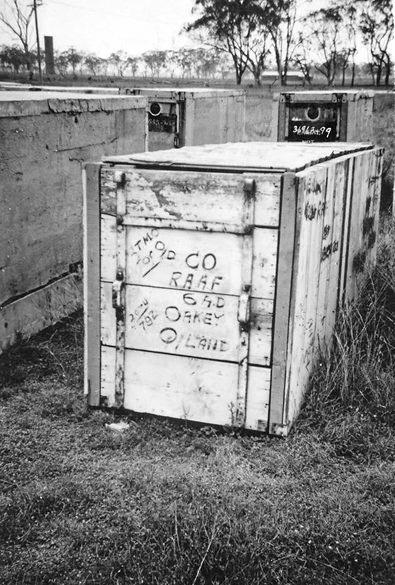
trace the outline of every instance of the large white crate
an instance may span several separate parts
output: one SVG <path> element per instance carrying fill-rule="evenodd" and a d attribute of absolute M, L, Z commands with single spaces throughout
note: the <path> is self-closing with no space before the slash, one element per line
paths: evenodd
<path fill-rule="evenodd" d="M 339 306 L 354 296 L 361 270 L 375 259 L 382 151 L 369 145 L 337 144 L 242 143 L 188 148 L 111 158 L 99 165 L 86 166 L 85 284 L 86 288 L 86 390 L 91 406 L 123 407 L 130 410 L 220 425 L 231 425 L 286 435 L 297 415 L 320 344 L 329 344 Z"/>

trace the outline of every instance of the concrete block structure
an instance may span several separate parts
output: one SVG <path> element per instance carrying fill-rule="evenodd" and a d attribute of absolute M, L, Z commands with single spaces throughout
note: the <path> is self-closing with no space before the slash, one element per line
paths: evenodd
<path fill-rule="evenodd" d="M 84 95 L 75 93 L 5 91 L 0 94 L 0 353 L 17 339 L 36 332 L 81 306 L 82 298 L 79 274 L 82 265 L 83 217 L 81 169 L 83 163 L 89 160 L 99 160 L 105 155 L 145 150 L 146 140 L 146 98 L 129 96 Z"/>

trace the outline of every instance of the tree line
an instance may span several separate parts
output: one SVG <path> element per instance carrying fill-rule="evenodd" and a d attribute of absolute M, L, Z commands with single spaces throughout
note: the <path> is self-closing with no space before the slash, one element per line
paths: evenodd
<path fill-rule="evenodd" d="M 100 57 L 93 53 L 85 53 L 72 47 L 62 52 L 55 52 L 54 59 L 55 71 L 58 76 L 69 76 L 88 75 L 94 77 L 116 76 L 120 77 L 129 76 L 133 77 L 140 76 L 160 77 L 164 75 L 172 77 L 188 77 L 207 78 L 227 75 L 231 68 L 231 63 L 215 50 L 207 48 L 183 48 L 171 51 L 149 51 L 137 56 L 130 56 L 124 51 L 114 52 L 106 58 Z M 33 71 L 37 65 L 37 54 L 33 51 L 25 52 L 21 47 L 2 45 L 0 49 L 0 67 L 16 73 L 23 71 Z"/>
<path fill-rule="evenodd" d="M 171 51 L 149 51 L 137 56 L 131 56 L 123 51 L 114 52 L 107 58 L 81 52 L 74 48 L 55 53 L 55 67 L 58 75 L 125 76 L 174 76 L 205 78 L 227 76 L 232 68 L 238 85 L 248 73 L 259 86 L 265 71 L 275 68 L 282 85 L 286 85 L 291 69 L 301 72 L 306 83 L 311 84 L 316 73 L 324 78 L 329 87 L 340 81 L 345 86 L 347 76 L 352 87 L 362 60 L 367 61 L 363 71 L 369 73 L 374 85 L 389 85 L 392 64 L 389 47 L 394 28 L 391 0 L 330 0 L 326 7 L 312 10 L 311 0 L 194 0 L 193 19 L 184 28 L 194 39 L 199 48 L 183 48 Z M 11 31 L 19 44 L 0 47 L 0 66 L 17 72 L 28 70 L 31 77 L 38 59 L 31 41 L 33 12 L 30 5 L 23 6 L 23 0 L 12 0 L 11 13 L 0 12 L 0 21 Z"/>
<path fill-rule="evenodd" d="M 388 85 L 392 65 L 389 48 L 394 29 L 394 20 L 391 0 L 330 0 L 324 8 L 308 10 L 311 0 L 304 2 L 298 0 L 195 0 L 194 13 L 197 18 L 186 27 L 187 31 L 197 34 L 200 41 L 232 57 L 237 84 L 241 83 L 244 73 L 249 70 L 258 85 L 270 58 L 274 61 L 281 83 L 285 86 L 291 66 L 303 72 L 307 83 L 311 83 L 315 71 L 325 77 L 328 86 L 332 86 L 340 73 L 344 85 L 346 71 L 351 73 L 351 86 L 355 81 L 356 59 L 366 48 L 373 83 L 378 86 L 383 82 Z"/>

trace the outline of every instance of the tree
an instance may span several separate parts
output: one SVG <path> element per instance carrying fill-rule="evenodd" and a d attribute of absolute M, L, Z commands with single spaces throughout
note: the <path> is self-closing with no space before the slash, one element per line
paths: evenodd
<path fill-rule="evenodd" d="M 312 48 L 312 43 L 310 35 L 300 32 L 298 40 L 298 48 L 293 57 L 291 62 L 299 69 L 303 75 L 306 82 L 311 86 L 313 77 L 312 73 L 313 65 L 311 60 Z"/>
<path fill-rule="evenodd" d="M 220 62 L 221 56 L 219 52 L 214 49 L 210 48 L 201 47 L 193 50 L 193 56 L 195 73 L 198 78 L 205 77 L 205 78 L 214 76 L 216 70 Z"/>
<path fill-rule="evenodd" d="M 153 77 L 159 77 L 161 69 L 165 67 L 167 56 L 167 51 L 151 51 L 143 53 L 142 57 L 143 60 L 149 69 Z"/>
<path fill-rule="evenodd" d="M 54 55 L 54 63 L 59 75 L 64 76 L 66 75 L 69 64 L 68 58 L 66 57 L 64 52 L 62 52 L 57 51 Z"/>
<path fill-rule="evenodd" d="M 170 64 L 175 66 L 181 73 L 182 78 L 187 76 L 192 77 L 192 69 L 194 65 L 195 61 L 194 50 L 189 48 L 184 47 L 176 51 L 172 51 L 169 56 L 169 60 Z"/>
<path fill-rule="evenodd" d="M 102 61 L 99 57 L 94 54 L 87 54 L 84 58 L 83 60 L 84 64 L 87 68 L 90 74 L 94 76 L 97 76 L 99 68 L 100 68 Z"/>
<path fill-rule="evenodd" d="M 129 56 L 126 61 L 126 68 L 130 70 L 132 75 L 132 77 L 136 77 L 137 72 L 139 67 L 140 59 L 139 57 L 133 57 Z"/>
<path fill-rule="evenodd" d="M 2 46 L 0 50 L 0 62 L 2 66 L 8 67 L 12 68 L 13 72 L 17 74 L 19 73 L 20 69 L 26 67 L 26 68 L 31 67 L 34 62 L 36 58 L 35 54 L 32 52 L 29 53 L 28 60 L 24 50 L 18 47 L 14 46 Z"/>
<path fill-rule="evenodd" d="M 328 86 L 333 85 L 340 62 L 341 47 L 340 42 L 342 22 L 342 18 L 340 8 L 336 6 L 330 6 L 329 8 L 325 8 L 311 12 L 305 19 L 306 25 L 310 26 L 312 36 L 316 43 L 318 55 L 320 58 L 319 62 L 315 65 L 316 70 L 326 77 Z"/>
<path fill-rule="evenodd" d="M 241 83 L 243 75 L 246 71 L 249 59 L 252 35 L 257 32 L 258 22 L 256 15 L 257 4 L 255 0 L 195 0 L 194 12 L 199 11 L 200 15 L 195 21 L 187 26 L 186 31 L 205 31 L 206 37 L 201 37 L 210 46 L 214 47 L 219 51 L 229 53 L 233 61 L 237 84 Z"/>
<path fill-rule="evenodd" d="M 363 0 L 362 5 L 362 13 L 360 23 L 360 29 L 363 36 L 363 41 L 369 48 L 371 59 L 371 63 L 372 75 L 375 76 L 375 84 L 379 87 L 383 72 L 385 70 L 385 85 L 388 86 L 391 69 L 392 64 L 389 51 L 389 45 L 393 35 L 394 27 L 394 20 L 391 0 Z"/>
<path fill-rule="evenodd" d="M 222 51 L 230 54 L 234 63 L 237 84 L 241 82 L 242 76 L 247 69 L 252 73 L 257 84 L 259 84 L 261 75 L 266 67 L 266 60 L 272 47 L 281 83 L 286 84 L 288 70 L 297 42 L 296 28 L 297 20 L 297 0 L 195 0 L 195 10 L 200 10 L 200 17 L 187 27 L 187 31 L 200 30 L 205 30 L 213 46 Z"/>
<path fill-rule="evenodd" d="M 118 51 L 114 53 L 112 53 L 109 57 L 109 63 L 115 68 L 118 75 L 118 76 L 123 77 L 125 69 L 126 69 L 128 65 L 127 60 L 127 56 L 125 52 L 123 51 Z"/>
<path fill-rule="evenodd" d="M 351 86 L 354 87 L 355 77 L 355 68 L 356 70 L 355 56 L 357 52 L 357 42 L 358 20 L 358 5 L 355 4 L 354 0 L 343 0 L 339 7 L 340 7 L 347 36 L 347 45 L 343 53 L 343 58 L 347 68 L 351 59 Z M 342 83 L 344 86 L 345 78 L 345 69 L 342 65 Z"/>
<path fill-rule="evenodd" d="M 33 5 L 22 0 L 14 0 L 5 3 L 7 10 L 3 9 L 0 13 L 0 20 L 13 34 L 19 41 L 21 43 L 25 58 L 25 62 L 28 69 L 31 73 L 33 64 L 32 58 L 31 27 L 34 12 Z"/>
<path fill-rule="evenodd" d="M 66 69 L 68 65 L 72 68 L 73 77 L 76 77 L 76 71 L 77 65 L 81 63 L 83 59 L 83 55 L 81 53 L 77 52 L 75 48 L 72 47 L 64 51 L 60 54 L 60 61 L 66 64 Z M 59 58 L 58 59 L 58 66 L 59 64 Z"/>
<path fill-rule="evenodd" d="M 266 28 L 270 35 L 273 47 L 276 64 L 281 85 L 286 85 L 289 66 L 292 61 L 294 52 L 298 46 L 300 39 L 297 35 L 296 27 L 298 20 L 298 14 L 297 12 L 298 4 L 297 0 L 262 0 L 260 3 L 260 16 L 262 23 Z"/>

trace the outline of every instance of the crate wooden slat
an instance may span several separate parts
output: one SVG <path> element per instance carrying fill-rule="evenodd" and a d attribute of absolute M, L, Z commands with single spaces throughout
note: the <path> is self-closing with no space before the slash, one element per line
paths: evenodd
<path fill-rule="evenodd" d="M 86 387 L 89 403 L 214 424 L 230 425 L 282 435 L 287 434 L 298 413 L 320 345 L 329 344 L 339 305 L 355 296 L 361 267 L 374 261 L 382 151 L 367 144 L 316 144 L 230 143 L 113 157 L 102 163 L 98 178 L 97 167 L 86 167 L 95 178 L 88 182 L 86 208 L 92 212 L 86 226 L 86 259 L 92 263 L 86 279 L 87 294 Z"/>

